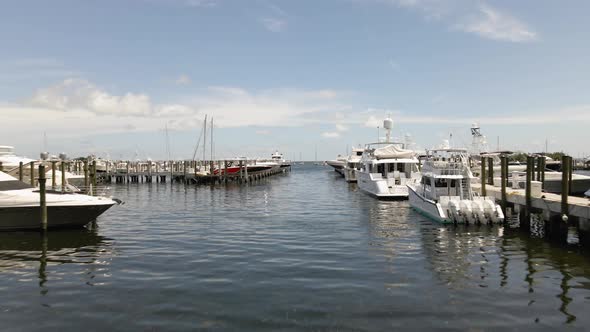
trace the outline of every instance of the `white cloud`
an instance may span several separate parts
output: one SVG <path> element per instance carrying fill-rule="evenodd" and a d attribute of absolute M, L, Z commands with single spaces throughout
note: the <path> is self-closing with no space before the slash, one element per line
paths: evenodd
<path fill-rule="evenodd" d="M 30 105 L 35 106 L 66 111 L 77 110 L 87 110 L 99 114 L 147 115 L 151 113 L 152 108 L 149 96 L 143 94 L 127 93 L 120 96 L 112 95 L 97 87 L 93 84 L 85 80 L 77 79 L 66 79 L 64 81 L 44 89 L 39 89 L 30 100 Z"/>
<path fill-rule="evenodd" d="M 171 130 L 191 129 L 200 128 L 204 115 L 214 116 L 217 128 L 256 126 L 254 127 L 301 126 L 306 124 L 331 122 L 329 115 L 347 108 L 340 100 L 344 94 L 337 91 L 326 89 L 316 90 L 278 89 L 251 91 L 235 87 L 211 87 L 199 90 L 194 94 L 185 96 L 170 103 L 153 103 L 149 95 L 144 93 L 128 92 L 113 94 L 88 81 L 79 79 L 67 79 L 56 84 L 37 90 L 28 101 L 20 104 L 0 104 L 0 114 L 12 114 L 2 121 L 5 127 L 18 128 L 26 127 L 31 128 L 46 127 L 72 137 L 94 133 L 125 132 L 133 125 L 134 131 L 153 131 L 163 127 L 166 122 Z M 265 134 L 266 130 L 259 130 L 257 134 Z M 8 130 L 3 130 L 1 134 L 8 135 Z M 14 134 L 19 134 L 16 128 Z"/>
<path fill-rule="evenodd" d="M 272 132 L 268 130 L 257 130 L 255 133 L 258 135 L 270 135 Z"/>
<path fill-rule="evenodd" d="M 347 131 L 348 131 L 349 128 L 346 126 L 342 124 L 336 124 L 336 130 L 340 132 Z"/>
<path fill-rule="evenodd" d="M 484 2 L 465 0 L 442 1 L 438 0 L 364 0 L 364 2 L 374 2 L 394 5 L 398 7 L 417 10 L 424 14 L 426 19 L 444 22 L 457 29 L 468 33 L 472 33 L 484 38 L 501 41 L 518 42 L 527 42 L 534 41 L 538 39 L 537 33 L 523 22 L 509 14 L 494 8 Z"/>
<path fill-rule="evenodd" d="M 400 67 L 399 63 L 398 63 L 392 59 L 390 59 L 388 63 L 390 68 L 395 71 L 399 71 Z"/>
<path fill-rule="evenodd" d="M 187 75 L 185 74 L 181 74 L 175 81 L 176 84 L 181 85 L 187 85 L 191 83 L 192 82 L 191 78 Z"/>
<path fill-rule="evenodd" d="M 283 19 L 275 18 L 267 17 L 269 18 L 262 18 L 260 21 L 266 29 L 272 32 L 279 32 L 283 31 L 286 27 L 287 25 L 287 21 Z"/>
<path fill-rule="evenodd" d="M 213 7 L 217 5 L 217 1 L 213 0 L 186 0 L 186 5 L 190 6 L 191 7 Z"/>
<path fill-rule="evenodd" d="M 384 119 L 380 119 L 375 116 L 371 115 L 364 123 L 364 126 L 367 127 L 375 128 L 379 126 L 382 126 L 383 120 Z"/>
<path fill-rule="evenodd" d="M 537 34 L 529 28 L 526 24 L 507 14 L 503 13 L 498 10 L 482 4 L 479 9 L 480 13 L 477 17 L 469 19 L 467 23 L 457 25 L 458 28 L 466 32 L 473 33 L 489 39 L 514 42 L 527 42 L 537 40 Z"/>
<path fill-rule="evenodd" d="M 320 135 L 323 137 L 328 138 L 336 138 L 340 137 L 340 134 L 337 132 L 324 132 Z"/>

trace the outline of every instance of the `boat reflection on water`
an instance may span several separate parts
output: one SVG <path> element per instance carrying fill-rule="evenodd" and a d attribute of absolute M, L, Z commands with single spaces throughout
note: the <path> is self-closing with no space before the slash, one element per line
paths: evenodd
<path fill-rule="evenodd" d="M 25 282 L 37 276 L 42 295 L 47 293 L 48 274 L 52 270 L 63 269 L 63 265 L 68 265 L 68 269 L 75 265 L 81 271 L 75 272 L 70 271 L 67 273 L 80 273 L 84 275 L 85 283 L 91 285 L 96 274 L 105 269 L 104 265 L 109 265 L 109 261 L 112 256 L 112 240 L 98 234 L 96 229 L 85 229 L 68 230 L 49 232 L 43 235 L 36 232 L 0 232 L 0 275 L 5 279 L 11 279 L 11 275 Z"/>
<path fill-rule="evenodd" d="M 473 289 L 473 296 L 484 296 L 484 290 L 505 292 L 511 301 L 521 301 L 527 306 L 552 306 L 562 315 L 561 322 L 570 323 L 576 320 L 576 316 L 573 312 L 579 312 L 572 302 L 582 303 L 590 290 L 590 281 L 587 277 L 590 265 L 583 255 L 576 254 L 577 248 L 572 246 L 566 247 L 555 246 L 541 238 L 535 238 L 516 230 L 498 226 L 481 225 L 445 226 L 425 223 L 420 225 L 424 251 L 431 270 L 441 283 L 452 290 L 469 293 Z M 576 296 L 571 294 L 575 288 Z"/>

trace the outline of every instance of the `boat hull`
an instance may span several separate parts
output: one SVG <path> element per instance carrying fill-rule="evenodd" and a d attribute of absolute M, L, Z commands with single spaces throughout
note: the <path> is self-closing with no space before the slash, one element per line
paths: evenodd
<path fill-rule="evenodd" d="M 357 174 L 356 169 L 352 169 L 347 167 L 344 170 L 344 174 L 345 180 L 349 183 L 357 183 L 356 172 Z"/>
<path fill-rule="evenodd" d="M 48 228 L 71 228 L 82 227 L 94 220 L 115 204 L 86 205 L 80 206 L 47 206 L 48 220 Z M 40 227 L 40 206 L 28 206 L 26 207 L 0 207 L 0 231 L 33 230 L 38 230 Z"/>
<path fill-rule="evenodd" d="M 442 223 L 451 223 L 452 221 L 442 214 L 442 209 L 439 204 L 433 201 L 426 199 L 416 192 L 415 189 L 408 185 L 408 190 L 409 194 L 408 197 L 410 205 L 412 208 L 421 214 L 435 221 Z"/>

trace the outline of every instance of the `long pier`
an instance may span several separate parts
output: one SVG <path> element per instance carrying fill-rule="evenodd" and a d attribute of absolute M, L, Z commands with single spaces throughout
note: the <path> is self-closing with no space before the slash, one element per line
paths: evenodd
<path fill-rule="evenodd" d="M 168 182 L 172 183 L 177 182 L 188 184 L 211 184 L 232 182 L 237 183 L 247 183 L 291 171 L 291 165 L 277 165 L 265 170 L 249 170 L 251 166 L 257 165 L 258 160 L 238 159 L 240 160 L 221 160 L 199 161 L 190 160 L 182 161 L 140 161 L 54 160 L 38 161 L 22 164 L 15 168 L 7 169 L 0 164 L 0 171 L 4 171 L 24 182 L 36 187 L 36 181 L 39 177 L 39 172 L 36 165 L 44 165 L 50 173 L 51 187 L 55 188 L 64 183 L 72 182 L 71 178 L 66 179 L 66 173 L 70 173 L 79 177 L 77 186 L 86 191 L 90 188 L 96 188 L 98 184 L 121 183 L 148 183 L 157 182 L 164 183 Z M 238 171 L 234 173 L 228 173 L 228 167 L 238 167 Z"/>
<path fill-rule="evenodd" d="M 112 162 L 117 167 L 108 167 L 103 171 L 97 171 L 97 176 L 102 183 L 150 183 L 155 181 L 164 183 L 168 181 L 173 182 L 178 182 L 190 184 L 209 184 L 235 182 L 240 183 L 246 183 L 279 174 L 285 173 L 291 171 L 291 165 L 283 167 L 279 165 L 266 170 L 250 171 L 248 166 L 256 165 L 257 160 L 238 160 L 192 161 L 165 161 L 155 162 L 151 161 L 131 162 Z M 226 169 L 231 166 L 235 166 L 239 167 L 239 171 L 229 174 Z M 216 174 L 211 170 L 218 170 Z"/>

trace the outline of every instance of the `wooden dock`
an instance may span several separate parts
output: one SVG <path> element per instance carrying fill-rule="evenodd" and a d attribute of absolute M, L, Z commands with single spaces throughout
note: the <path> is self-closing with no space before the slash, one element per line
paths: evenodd
<path fill-rule="evenodd" d="M 472 183 L 472 189 L 481 195 L 492 197 L 501 203 L 505 213 L 507 208 L 519 214 L 520 228 L 530 231 L 530 214 L 538 214 L 542 219 L 544 223 L 545 236 L 549 239 L 559 242 L 567 241 L 568 227 L 577 227 L 579 244 L 590 247 L 590 199 L 570 195 L 573 165 L 571 161 L 571 157 L 565 156 L 562 162 L 563 167 L 562 176 L 562 187 L 561 194 L 555 194 L 542 191 L 544 184 L 544 159 L 532 156 L 527 158 L 527 167 L 525 179 L 508 178 L 508 162 L 506 157 L 501 158 L 501 172 L 500 177 L 494 177 L 492 166 L 490 162 L 486 173 L 486 167 L 482 168 L 480 183 Z M 481 165 L 485 165 L 485 157 Z"/>

